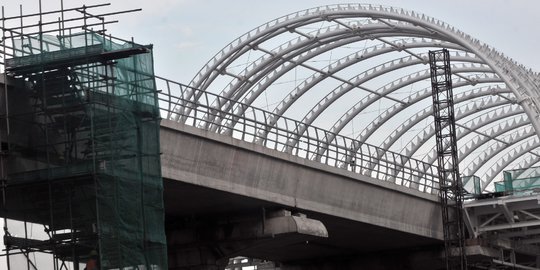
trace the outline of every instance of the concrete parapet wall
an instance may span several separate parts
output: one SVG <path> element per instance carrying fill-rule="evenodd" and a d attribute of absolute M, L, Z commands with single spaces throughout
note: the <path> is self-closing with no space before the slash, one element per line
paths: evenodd
<path fill-rule="evenodd" d="M 213 133 L 167 120 L 162 120 L 161 127 L 162 172 L 164 178 L 188 183 L 240 195 L 276 203 L 288 207 L 330 215 L 425 237 L 437 239 L 443 239 L 441 216 L 437 196 L 420 192 L 391 183 L 386 182 L 280 152 L 258 145 L 238 140 L 228 136 Z"/>

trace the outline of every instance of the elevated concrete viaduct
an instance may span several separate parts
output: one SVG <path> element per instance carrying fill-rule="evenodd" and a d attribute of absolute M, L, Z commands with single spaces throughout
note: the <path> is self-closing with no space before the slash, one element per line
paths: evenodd
<path fill-rule="evenodd" d="M 354 268 L 359 265 L 371 265 L 371 269 L 387 269 L 396 262 L 387 262 L 387 255 L 398 261 L 398 265 L 409 265 L 411 269 L 418 269 L 422 265 L 434 265 L 426 262 L 426 258 L 435 259 L 437 264 L 442 242 L 441 220 L 437 196 L 425 193 L 277 151 L 261 146 L 168 120 L 162 120 L 160 133 L 162 167 L 170 269 L 222 269 L 230 257 L 239 255 L 282 262 L 282 268 L 302 266 L 307 269 L 309 264 L 323 265 L 327 267 Z M 14 87 L 23 88 L 23 84 L 13 82 Z M 320 264 L 317 259 L 323 260 L 325 264 Z M 12 103 L 20 99 L 12 98 Z"/>
<path fill-rule="evenodd" d="M 107 3 L 26 15 L 2 17 L 0 50 L 0 172 L 5 252 L 1 256 L 19 256 L 28 270 L 36 260 L 33 252 L 48 257 L 54 269 L 76 269 L 95 256 L 105 269 L 128 269 L 224 270 L 230 257 L 241 256 L 274 261 L 284 270 L 353 269 L 443 269 L 443 228 L 437 192 L 440 181 L 435 165 L 441 150 L 433 145 L 436 130 L 431 120 L 433 109 L 427 52 L 439 48 L 450 49 L 448 68 L 456 107 L 457 159 L 468 199 L 463 208 L 468 233 L 465 251 L 470 269 L 540 269 L 540 98 L 540 75 L 455 27 L 424 14 L 392 7 L 367 4 L 342 4 L 322 6 L 292 13 L 260 25 L 229 43 L 202 67 L 187 85 L 156 76 L 151 47 L 105 35 L 105 17 L 137 11 L 133 10 L 89 16 L 88 9 L 106 7 Z M 34 224 L 44 227 L 42 239 L 26 229 Z M 24 237 L 10 232 L 6 221 L 15 221 L 10 228 L 24 230 Z M 95 32 L 93 27 L 102 25 L 104 30 Z M 23 25 L 33 17 L 40 21 Z M 445 254 L 457 254 L 448 246 Z M 82 29 L 79 35 L 70 29 Z"/>
<path fill-rule="evenodd" d="M 433 263 L 427 264 L 426 258 L 436 259 L 441 243 L 442 235 L 440 211 L 436 196 L 411 190 L 406 188 L 279 152 L 270 149 L 163 119 L 161 126 L 162 171 L 165 183 L 165 204 L 168 223 L 169 266 L 183 269 L 189 265 L 220 263 L 219 259 L 239 255 L 266 259 L 296 265 L 309 261 L 318 266 L 317 258 L 322 259 L 332 267 L 349 265 L 371 265 L 373 269 L 384 268 L 388 259 L 392 257 L 392 265 L 407 265 L 412 269 L 420 269 L 420 265 L 431 265 L 426 269 L 433 269 Z M 285 233 L 272 235 L 264 232 L 264 227 L 273 216 L 288 216 L 288 211 L 304 220 L 311 221 L 306 232 L 293 227 Z M 333 257 L 337 261 L 333 263 L 327 259 Z"/>
<path fill-rule="evenodd" d="M 230 256 L 245 256 L 281 262 L 282 268 L 317 269 L 321 267 L 353 269 L 361 265 L 370 265 L 370 269 L 390 269 L 397 265 L 405 266 L 410 269 L 420 269 L 425 265 L 429 265 L 428 269 L 437 264 L 442 245 L 442 227 L 439 207 L 436 195 L 425 193 L 284 153 L 261 146 L 168 120 L 162 120 L 160 134 L 169 257 L 169 268 L 174 269 L 222 269 Z"/>

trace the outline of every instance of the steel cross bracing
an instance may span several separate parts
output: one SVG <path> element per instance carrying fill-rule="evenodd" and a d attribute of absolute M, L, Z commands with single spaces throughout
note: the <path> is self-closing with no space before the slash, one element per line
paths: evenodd
<path fill-rule="evenodd" d="M 306 127 L 317 126 L 329 131 L 328 136 L 319 138 L 316 154 L 309 158 L 323 161 L 341 137 L 334 134 L 353 138 L 360 142 L 380 146 L 375 158 L 391 152 L 403 154 L 403 160 L 418 159 L 434 165 L 435 150 L 431 138 L 435 137 L 433 125 L 426 124 L 429 114 L 429 80 L 428 59 L 425 51 L 444 47 L 450 49 L 454 90 L 456 97 L 456 127 L 461 153 L 468 153 L 458 157 L 463 166 L 465 175 L 476 174 L 481 178 L 484 189 L 490 189 L 493 179 L 504 169 L 539 164 L 537 136 L 530 136 L 531 132 L 538 135 L 538 73 L 524 67 L 476 39 L 445 23 L 426 15 L 393 7 L 356 4 L 324 6 L 289 14 L 255 28 L 227 45 L 208 62 L 191 81 L 190 86 L 201 91 L 192 91 L 170 107 L 177 114 L 170 114 L 171 119 L 185 122 L 193 110 L 189 104 L 198 104 L 205 98 L 203 91 L 215 93 L 220 97 L 215 100 L 203 100 L 221 114 L 203 116 L 206 122 L 202 127 L 218 133 L 217 127 L 228 127 L 230 133 L 243 117 L 249 114 L 248 107 L 259 107 L 273 112 L 264 121 L 266 128 L 257 130 L 257 144 L 264 144 L 275 129 L 281 129 L 282 117 L 293 119 L 302 123 L 286 129 L 293 134 L 288 139 L 287 151 L 301 147 L 303 138 L 309 132 Z M 483 156 L 483 148 L 487 149 L 500 150 L 498 154 Z M 355 143 L 347 152 L 361 151 Z M 350 164 L 352 155 L 346 155 L 343 164 Z M 467 130 L 473 122 L 480 129 Z M 364 173 L 372 173 L 377 170 L 367 168 Z"/>
<path fill-rule="evenodd" d="M 493 263 L 497 265 L 504 265 L 514 267 L 510 269 L 539 269 L 537 260 L 540 249 L 539 245 L 540 241 L 540 196 L 532 190 L 528 190 L 519 192 L 513 196 L 507 196 L 491 198 L 487 198 L 480 200 L 469 200 L 464 203 L 464 220 L 470 235 L 479 241 L 491 241 L 491 245 L 487 245 L 484 249 L 485 253 L 492 253 L 496 259 L 493 259 Z"/>
<path fill-rule="evenodd" d="M 450 270 L 459 269 L 467 269 L 467 261 L 464 244 L 465 236 L 464 224 L 462 214 L 463 190 L 459 173 L 459 165 L 457 156 L 457 152 L 454 106 L 451 75 L 450 56 L 447 49 L 435 51 L 429 51 L 433 104 L 433 111 L 436 134 L 436 145 L 438 164 L 439 186 L 439 197 L 441 206 L 443 225 L 445 249 L 446 268 Z"/>

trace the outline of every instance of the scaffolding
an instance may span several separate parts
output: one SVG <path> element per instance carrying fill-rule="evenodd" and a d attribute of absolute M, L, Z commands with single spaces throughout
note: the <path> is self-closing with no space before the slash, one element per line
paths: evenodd
<path fill-rule="evenodd" d="M 106 26 L 117 21 L 107 19 L 114 15 L 138 11 L 99 12 L 110 4 L 65 8 L 62 1 L 60 10 L 42 12 L 41 1 L 38 13 L 24 14 L 21 7 L 18 16 L 6 16 L 3 6 L 0 21 L 1 38 L 0 43 L 0 70 L 3 74 L 2 104 L 0 108 L 0 170 L 2 197 L 1 215 L 4 219 L 4 253 L 9 269 L 82 269 L 88 260 L 95 259 L 102 269 L 167 269 L 167 265 L 159 142 L 159 113 L 153 68 L 152 47 L 106 35 Z"/>
<path fill-rule="evenodd" d="M 438 166 L 439 184 L 439 196 L 442 214 L 445 249 L 446 269 L 450 270 L 459 269 L 463 270 L 467 268 L 467 260 L 465 250 L 465 231 L 462 213 L 463 195 L 463 189 L 459 173 L 459 165 L 457 152 L 454 109 L 452 85 L 450 65 L 450 57 L 448 49 L 443 49 L 436 51 L 429 51 L 430 68 L 432 89 L 434 122 L 436 134 L 436 142 Z"/>

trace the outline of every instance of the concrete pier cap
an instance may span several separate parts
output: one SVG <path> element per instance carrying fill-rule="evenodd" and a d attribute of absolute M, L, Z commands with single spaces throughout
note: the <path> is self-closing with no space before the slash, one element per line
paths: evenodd
<path fill-rule="evenodd" d="M 291 212 L 287 210 L 281 210 L 270 213 L 264 223 L 264 235 L 269 235 L 273 236 L 281 234 L 295 233 L 326 238 L 328 237 L 328 233 L 327 229 L 321 221 L 308 218 L 305 214 L 297 213 L 291 216 Z"/>

